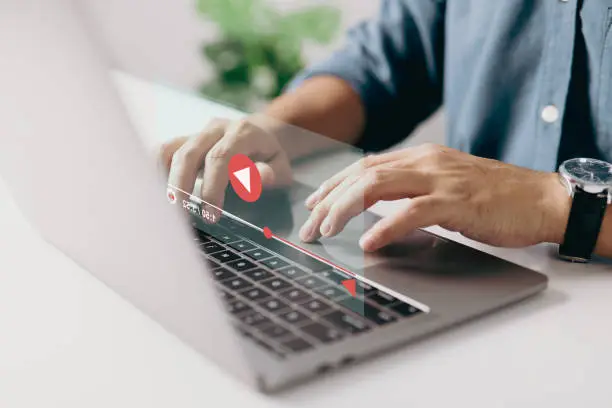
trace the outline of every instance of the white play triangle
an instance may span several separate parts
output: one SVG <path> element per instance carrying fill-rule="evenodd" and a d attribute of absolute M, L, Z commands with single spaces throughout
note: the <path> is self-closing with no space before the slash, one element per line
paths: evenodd
<path fill-rule="evenodd" d="M 250 167 L 246 167 L 246 168 L 236 171 L 233 173 L 234 175 L 240 182 L 249 193 L 251 193 L 250 169 Z"/>

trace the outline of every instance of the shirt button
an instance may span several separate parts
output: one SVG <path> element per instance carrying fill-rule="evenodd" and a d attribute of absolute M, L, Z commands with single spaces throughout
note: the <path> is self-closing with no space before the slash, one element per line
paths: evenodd
<path fill-rule="evenodd" d="M 557 107 L 553 105 L 550 105 L 545 107 L 542 111 L 541 115 L 542 119 L 543 120 L 547 123 L 552 123 L 556 122 L 559 118 L 559 111 Z"/>

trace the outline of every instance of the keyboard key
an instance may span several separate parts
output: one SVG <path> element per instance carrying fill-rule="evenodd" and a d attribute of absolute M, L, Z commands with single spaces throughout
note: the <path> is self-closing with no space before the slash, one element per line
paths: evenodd
<path fill-rule="evenodd" d="M 285 244 L 272 240 L 270 240 L 265 244 L 268 249 L 277 253 L 285 258 L 290 260 L 297 264 L 314 272 L 319 272 L 325 270 L 332 269 L 332 267 L 305 253 Z"/>
<path fill-rule="evenodd" d="M 316 275 L 332 281 L 337 284 L 341 285 L 343 281 L 353 279 L 356 281 L 356 293 L 360 295 L 367 295 L 377 290 L 372 286 L 350 276 L 343 272 L 336 270 L 331 271 L 324 271 Z"/>
<path fill-rule="evenodd" d="M 343 306 L 364 317 L 378 325 L 384 325 L 396 321 L 397 319 L 387 311 L 381 310 L 357 298 L 348 298 L 338 302 Z"/>
<path fill-rule="evenodd" d="M 387 306 L 398 301 L 395 297 L 379 290 L 375 290 L 375 291 L 369 294 L 368 297 L 370 300 L 382 306 Z"/>
<path fill-rule="evenodd" d="M 227 232 L 218 232 L 220 233 L 216 233 L 212 236 L 218 240 L 227 244 L 241 240 L 240 239 L 240 238 L 231 233 Z"/>
<path fill-rule="evenodd" d="M 324 297 L 331 300 L 336 300 L 345 298 L 351 295 L 344 289 L 337 286 L 325 286 L 315 290 L 315 292 Z"/>
<path fill-rule="evenodd" d="M 279 270 L 278 272 L 287 278 L 292 279 L 297 279 L 308 275 L 308 273 L 303 270 L 299 268 L 294 266 L 289 266 L 291 267 L 284 268 Z"/>
<path fill-rule="evenodd" d="M 253 336 L 251 332 L 246 328 L 246 326 L 236 324 L 234 327 L 239 333 L 245 337 L 249 338 L 253 338 Z"/>
<path fill-rule="evenodd" d="M 235 300 L 237 301 L 230 302 L 227 307 L 229 312 L 236 315 L 247 311 L 251 311 L 252 309 L 244 302 L 240 300 Z"/>
<path fill-rule="evenodd" d="M 282 297 L 287 300 L 293 303 L 301 303 L 310 300 L 314 298 L 307 293 L 301 289 L 297 288 L 294 288 L 278 293 L 278 296 Z"/>
<path fill-rule="evenodd" d="M 310 318 L 304 314 L 298 311 L 292 310 L 292 311 L 284 313 L 280 315 L 280 318 L 291 324 L 296 324 L 301 322 L 310 320 Z"/>
<path fill-rule="evenodd" d="M 281 352 L 275 348 L 275 347 L 260 339 L 255 339 L 255 343 L 259 346 L 276 355 L 279 357 L 284 357 L 284 353 Z"/>
<path fill-rule="evenodd" d="M 245 297 L 247 299 L 253 301 L 257 301 L 268 298 L 272 296 L 270 293 L 263 289 L 259 288 L 251 288 L 247 290 L 242 292 L 241 291 L 241 295 Z"/>
<path fill-rule="evenodd" d="M 211 256 L 220 261 L 223 263 L 225 263 L 240 259 L 239 256 L 227 250 L 221 252 L 217 252 L 211 255 Z"/>
<path fill-rule="evenodd" d="M 220 268 L 213 271 L 212 272 L 213 275 L 216 280 L 221 281 L 222 281 L 236 277 L 236 274 L 224 268 Z"/>
<path fill-rule="evenodd" d="M 232 248 L 239 252 L 242 252 L 254 249 L 256 248 L 256 246 L 247 241 L 242 240 L 228 245 Z"/>
<path fill-rule="evenodd" d="M 279 278 L 274 278 L 269 280 L 261 282 L 261 285 L 263 285 L 272 290 L 278 292 L 285 290 L 292 287 L 292 285 L 285 281 Z"/>
<path fill-rule="evenodd" d="M 280 338 L 285 337 L 292 334 L 292 332 L 278 325 L 274 325 L 262 330 L 262 332 L 265 336 L 276 339 L 276 338 Z"/>
<path fill-rule="evenodd" d="M 328 271 L 323 271 L 319 273 L 317 273 L 317 276 L 322 277 L 331 281 L 337 284 L 341 284 L 343 282 L 342 281 L 351 279 L 353 278 L 341 272 L 334 270 L 326 270 Z"/>
<path fill-rule="evenodd" d="M 258 312 L 251 313 L 247 313 L 238 317 L 245 325 L 253 327 L 262 327 L 267 326 L 273 324 L 271 320 L 262 314 Z"/>
<path fill-rule="evenodd" d="M 269 259 L 261 261 L 262 264 L 274 270 L 276 270 L 288 266 L 289 264 L 281 259 L 276 257 L 274 257 Z"/>
<path fill-rule="evenodd" d="M 221 229 L 215 224 L 211 224 L 207 223 L 201 226 L 204 229 L 200 230 L 202 234 L 210 238 L 214 238 L 214 235 L 220 234 L 224 232 L 225 231 Z"/>
<path fill-rule="evenodd" d="M 224 228 L 225 228 L 231 232 L 238 233 L 245 228 L 244 227 L 241 223 L 240 223 L 236 221 L 229 218 L 224 218 L 223 220 L 223 224 Z"/>
<path fill-rule="evenodd" d="M 193 228 L 193 231 L 195 240 L 201 243 L 205 243 L 210 241 L 210 237 L 205 233 L 204 232 L 197 229 L 198 228 Z"/>
<path fill-rule="evenodd" d="M 259 249 L 256 249 L 244 252 L 244 256 L 245 255 L 252 259 L 256 260 L 260 260 L 272 257 L 273 255 L 270 253 L 262 249 L 258 248 Z"/>
<path fill-rule="evenodd" d="M 331 305 L 326 302 L 322 300 L 314 299 L 315 298 L 302 304 L 301 303 L 301 307 L 313 313 L 321 315 L 333 309 L 332 308 Z"/>
<path fill-rule="evenodd" d="M 362 319 L 347 313 L 340 311 L 336 311 L 324 316 L 323 318 L 333 324 L 337 328 L 341 330 L 346 331 L 350 333 L 360 333 L 369 330 L 369 327 L 366 322 Z"/>
<path fill-rule="evenodd" d="M 223 302 L 229 303 L 235 299 L 235 296 L 231 294 L 230 294 L 224 290 L 219 289 L 218 292 L 219 296 Z"/>
<path fill-rule="evenodd" d="M 268 279 L 273 277 L 274 275 L 268 271 L 263 269 L 253 269 L 255 270 L 250 270 L 245 272 L 243 275 L 254 281 L 259 281 Z"/>
<path fill-rule="evenodd" d="M 307 350 L 313 347 L 312 345 L 305 340 L 296 337 L 296 338 L 289 340 L 286 341 L 282 343 L 282 346 L 292 351 L 297 353 L 300 352 Z"/>
<path fill-rule="evenodd" d="M 225 248 L 217 243 L 212 241 L 204 244 L 200 246 L 200 250 L 207 254 L 212 254 L 221 251 L 223 251 Z"/>
<path fill-rule="evenodd" d="M 208 265 L 209 269 L 215 269 L 220 267 L 221 265 L 213 260 L 206 257 L 203 257 L 204 260 L 207 265 Z"/>
<path fill-rule="evenodd" d="M 289 305 L 283 301 L 279 299 L 275 298 L 270 299 L 259 302 L 258 303 L 260 306 L 269 312 L 273 313 L 277 313 L 284 310 L 289 309 Z"/>
<path fill-rule="evenodd" d="M 401 315 L 405 317 L 407 316 L 411 316 L 417 314 L 421 312 L 419 309 L 406 303 L 400 301 L 399 303 L 391 305 L 390 308 Z"/>
<path fill-rule="evenodd" d="M 359 280 L 356 280 L 356 293 L 360 295 L 363 295 L 368 296 L 377 291 L 377 289 L 366 283 Z"/>
<path fill-rule="evenodd" d="M 331 328 L 319 323 L 314 323 L 300 328 L 300 330 L 314 338 L 324 343 L 329 343 L 341 339 L 343 336 L 341 332 L 333 328 Z"/>
<path fill-rule="evenodd" d="M 247 289 L 253 286 L 252 285 L 252 284 L 246 280 L 242 278 L 238 277 L 235 278 L 223 281 L 222 284 L 228 288 L 233 289 L 231 290 L 239 291 Z"/>
<path fill-rule="evenodd" d="M 230 262 L 229 261 L 226 265 L 235 270 L 239 272 L 242 272 L 255 267 L 256 265 L 249 261 L 245 259 L 238 259 L 238 260 Z"/>
<path fill-rule="evenodd" d="M 201 235 L 197 237 L 199 243 L 203 244 L 209 242 L 211 242 L 211 238 L 206 236 Z"/>
<path fill-rule="evenodd" d="M 298 280 L 296 280 L 296 283 L 310 289 L 313 289 L 328 285 L 327 284 L 327 282 L 315 276 L 309 276 Z"/>
<path fill-rule="evenodd" d="M 319 272 L 325 270 L 331 269 L 332 267 L 325 263 L 318 260 L 311 256 L 305 254 L 300 251 L 295 250 L 297 253 L 295 257 L 285 256 L 289 259 L 295 262 L 300 265 L 305 267 L 314 272 Z"/>

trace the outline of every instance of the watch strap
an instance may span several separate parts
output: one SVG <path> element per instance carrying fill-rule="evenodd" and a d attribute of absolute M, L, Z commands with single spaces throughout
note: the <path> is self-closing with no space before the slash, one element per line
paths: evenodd
<path fill-rule="evenodd" d="M 563 244 L 559 247 L 559 255 L 563 258 L 575 262 L 586 262 L 590 261 L 596 245 L 607 206 L 608 202 L 608 195 L 607 191 L 597 194 L 589 193 L 577 186 L 575 190 Z"/>

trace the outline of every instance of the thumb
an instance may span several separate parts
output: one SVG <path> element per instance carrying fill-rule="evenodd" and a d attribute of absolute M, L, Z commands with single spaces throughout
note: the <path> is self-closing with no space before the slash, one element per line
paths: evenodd
<path fill-rule="evenodd" d="M 427 227 L 444 223 L 448 213 L 446 206 L 437 199 L 427 196 L 411 199 L 407 206 L 396 214 L 384 218 L 379 221 L 368 231 L 364 234 L 360 240 L 360 245 L 364 251 L 369 252 L 375 251 L 409 234 L 419 228 Z"/>

